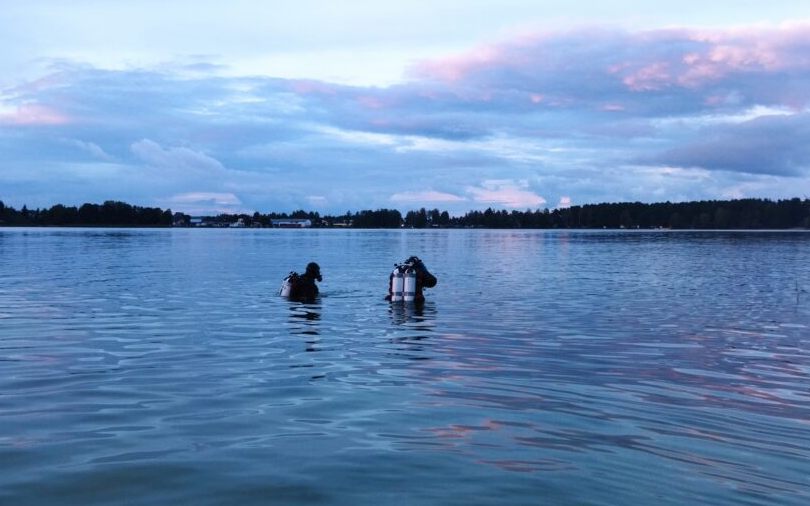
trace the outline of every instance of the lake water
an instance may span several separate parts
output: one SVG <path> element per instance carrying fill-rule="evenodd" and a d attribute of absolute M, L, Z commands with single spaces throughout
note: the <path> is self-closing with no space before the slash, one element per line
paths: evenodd
<path fill-rule="evenodd" d="M 176 504 L 213 505 L 654 505 L 807 505 L 810 496 L 810 232 L 465 231 L 26 229 L 0 229 L 0 503 L 13 505 Z M 383 301 L 392 265 L 418 254 L 439 281 L 420 310 Z M 292 303 L 275 296 L 283 276 L 314 259 L 323 269 L 322 297 L 315 305 Z"/>

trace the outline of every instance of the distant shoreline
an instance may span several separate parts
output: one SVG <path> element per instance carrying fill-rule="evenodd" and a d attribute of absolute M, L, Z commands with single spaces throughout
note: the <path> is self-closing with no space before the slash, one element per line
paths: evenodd
<path fill-rule="evenodd" d="M 261 228 L 255 227 L 245 230 L 288 231 L 295 233 L 302 230 L 319 231 L 393 231 L 489 231 L 562 232 L 624 232 L 628 234 L 639 233 L 680 233 L 703 232 L 744 233 L 810 233 L 810 228 L 739 228 L 735 229 L 703 228 L 635 228 L 631 229 L 623 228 L 525 228 L 443 227 L 417 228 L 410 227 L 390 228 L 354 227 L 350 228 L 332 227 L 313 227 L 293 229 L 274 227 L 267 227 Z M 38 225 L 34 226 L 24 225 L 6 225 L 0 224 L 0 230 L 18 230 L 27 229 L 44 230 L 48 229 L 57 230 L 185 230 L 205 230 L 209 231 L 231 229 L 231 227 L 178 227 L 168 226 L 86 225 Z"/>
<path fill-rule="evenodd" d="M 451 217 L 447 211 L 421 209 L 409 211 L 404 216 L 396 209 L 365 210 L 334 216 L 300 210 L 290 213 L 221 214 L 214 216 L 193 216 L 165 209 L 134 206 L 123 202 L 107 201 L 102 204 L 84 204 L 77 208 L 58 204 L 48 209 L 29 210 L 25 205 L 19 210 L 0 203 L 0 227 L 164 228 L 177 227 L 200 228 L 294 228 L 419 229 L 437 228 L 458 229 L 523 229 L 622 230 L 803 230 L 810 229 L 810 199 L 793 198 L 785 200 L 749 199 L 648 204 L 637 202 L 590 204 L 554 209 L 512 211 L 488 209 L 469 211 L 462 216 Z"/>

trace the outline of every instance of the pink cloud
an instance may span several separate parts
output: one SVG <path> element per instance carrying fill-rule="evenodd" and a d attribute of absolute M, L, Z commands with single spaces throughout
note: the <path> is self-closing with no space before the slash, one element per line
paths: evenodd
<path fill-rule="evenodd" d="M 533 104 L 551 107 L 569 107 L 581 102 L 594 100 L 598 94 L 625 92 L 651 94 L 676 89 L 685 95 L 698 94 L 713 87 L 748 87 L 750 91 L 774 99 L 789 93 L 789 81 L 797 82 L 794 77 L 810 75 L 810 23 L 779 26 L 713 30 L 667 29 L 633 32 L 614 30 L 579 30 L 543 33 L 530 37 L 525 36 L 479 48 L 457 56 L 426 61 L 412 68 L 414 76 L 426 82 L 440 83 L 460 99 L 495 100 L 519 92 Z M 809 91 L 791 99 L 798 104 L 806 103 Z M 696 104 L 707 104 L 705 97 L 697 97 Z M 768 83 L 768 79 L 779 85 L 775 91 Z"/>
<path fill-rule="evenodd" d="M 394 194 L 389 198 L 393 202 L 407 203 L 420 202 L 426 202 L 447 203 L 462 202 L 466 200 L 456 195 L 430 190 L 427 191 L 411 192 L 402 192 Z"/>
<path fill-rule="evenodd" d="M 4 123 L 23 126 L 47 126 L 68 124 L 70 120 L 68 116 L 53 108 L 37 104 L 25 104 L 18 107 L 16 111 L 10 114 L 0 115 L 0 123 Z"/>
<path fill-rule="evenodd" d="M 797 24 L 773 28 L 753 28 L 716 31 L 693 31 L 683 32 L 684 40 L 696 43 L 696 49 L 680 55 L 680 62 L 673 61 L 679 71 L 671 76 L 672 84 L 687 87 L 697 87 L 739 73 L 771 74 L 791 70 L 810 71 L 810 24 Z"/>
<path fill-rule="evenodd" d="M 510 180 L 492 180 L 483 182 L 481 186 L 477 187 L 468 187 L 467 191 L 472 197 L 475 202 L 490 205 L 501 205 L 505 207 L 516 208 L 527 208 L 536 207 L 545 204 L 546 200 L 542 197 L 526 189 L 524 183 L 516 183 Z"/>
<path fill-rule="evenodd" d="M 622 81 L 629 88 L 635 91 L 647 91 L 660 89 L 672 84 L 672 78 L 670 73 L 669 64 L 665 62 L 657 62 L 645 66 L 624 77 Z"/>
<path fill-rule="evenodd" d="M 458 56 L 423 62 L 415 66 L 414 71 L 420 77 L 449 82 L 459 81 L 470 73 L 478 69 L 485 68 L 491 64 L 502 63 L 505 55 L 499 46 L 481 46 L 481 47 Z"/>

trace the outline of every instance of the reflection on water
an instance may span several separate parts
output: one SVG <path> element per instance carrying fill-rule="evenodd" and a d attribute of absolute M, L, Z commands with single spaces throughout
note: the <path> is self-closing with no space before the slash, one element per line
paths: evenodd
<path fill-rule="evenodd" d="M 396 347 L 395 355 L 411 360 L 430 360 L 430 355 L 424 352 L 429 351 L 428 344 L 424 340 L 428 339 L 434 331 L 436 318 L 436 308 L 435 303 L 428 301 L 422 304 L 404 303 L 389 303 L 388 311 L 393 325 L 389 342 Z"/>
<path fill-rule="evenodd" d="M 422 304 L 406 303 L 393 303 L 389 304 L 389 314 L 394 325 L 399 325 L 417 329 L 423 329 L 429 333 L 435 325 L 436 313 L 436 307 L 434 302 L 426 302 Z"/>
<path fill-rule="evenodd" d="M 314 303 L 305 303 L 290 301 L 290 311 L 289 326 L 291 334 L 303 336 L 307 345 L 306 352 L 318 351 L 317 345 L 319 344 L 319 322 L 321 318 L 321 305 L 317 301 Z"/>
<path fill-rule="evenodd" d="M 0 229 L 0 504 L 354 504 L 622 504 L 805 505 L 809 500 L 810 450 L 810 296 L 810 234 L 793 232 L 383 231 Z M 422 306 L 383 302 L 391 262 L 414 254 L 423 258 L 440 281 Z M 322 296 L 312 305 L 276 297 L 280 278 L 304 259 L 317 261 L 323 270 Z"/>

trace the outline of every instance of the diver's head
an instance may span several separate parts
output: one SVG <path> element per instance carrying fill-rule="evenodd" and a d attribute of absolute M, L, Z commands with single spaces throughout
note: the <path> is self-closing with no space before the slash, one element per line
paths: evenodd
<path fill-rule="evenodd" d="M 320 268 L 318 264 L 314 262 L 310 262 L 306 267 L 305 274 L 314 279 L 320 282 L 322 281 L 322 277 L 320 272 Z"/>

